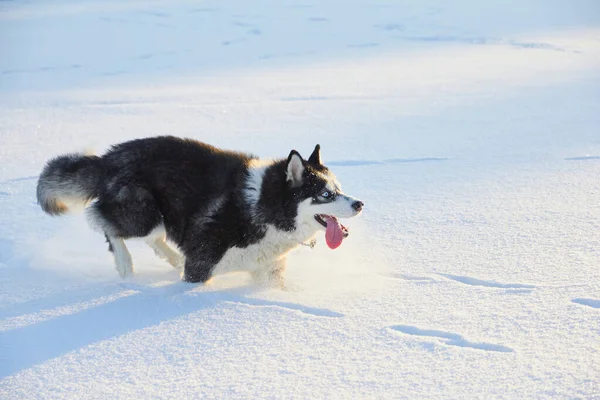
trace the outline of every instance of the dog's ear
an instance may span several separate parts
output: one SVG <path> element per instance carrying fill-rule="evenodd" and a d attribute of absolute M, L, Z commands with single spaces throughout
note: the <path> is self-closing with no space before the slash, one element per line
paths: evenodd
<path fill-rule="evenodd" d="M 304 161 L 301 156 L 296 150 L 292 150 L 289 155 L 287 160 L 286 169 L 286 173 L 287 179 L 291 184 L 292 187 L 297 187 L 302 185 L 302 179 L 305 167 L 304 166 Z"/>
<path fill-rule="evenodd" d="M 320 146 L 321 145 L 317 144 L 313 152 L 310 157 L 309 156 L 308 162 L 314 165 L 322 165 L 321 159 L 320 156 Z"/>

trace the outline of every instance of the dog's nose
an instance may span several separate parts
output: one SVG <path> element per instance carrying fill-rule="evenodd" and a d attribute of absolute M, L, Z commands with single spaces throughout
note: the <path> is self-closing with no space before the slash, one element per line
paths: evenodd
<path fill-rule="evenodd" d="M 364 205 L 365 204 L 361 201 L 356 201 L 351 204 L 352 208 L 358 212 L 360 212 L 362 209 Z"/>

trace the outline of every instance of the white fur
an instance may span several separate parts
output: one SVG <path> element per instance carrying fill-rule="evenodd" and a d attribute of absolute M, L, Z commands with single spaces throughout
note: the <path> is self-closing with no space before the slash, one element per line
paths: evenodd
<path fill-rule="evenodd" d="M 127 248 L 123 239 L 119 238 L 111 237 L 107 237 L 112 247 L 116 268 L 122 279 L 128 276 L 133 274 L 133 265 L 131 256 Z"/>
<path fill-rule="evenodd" d="M 182 269 L 184 265 L 184 257 L 172 248 L 166 243 L 166 233 L 164 225 L 162 224 L 156 228 L 147 236 L 144 239 L 148 245 L 152 248 L 157 256 L 164 259 L 176 269 Z"/>
<path fill-rule="evenodd" d="M 254 281 L 259 285 L 271 286 L 275 286 L 281 289 L 285 289 L 283 273 L 285 271 L 286 263 L 286 259 L 287 258 L 283 257 L 278 259 L 264 268 L 258 269 L 251 272 L 251 275 Z"/>
<path fill-rule="evenodd" d="M 352 207 L 352 203 L 358 200 L 354 198 L 338 192 L 336 199 L 332 202 L 320 204 L 312 204 L 312 199 L 307 199 L 301 202 L 298 207 L 298 213 L 296 219 L 296 225 L 299 226 L 306 224 L 312 227 L 316 230 L 322 230 L 326 228 L 315 220 L 314 216 L 318 214 L 322 214 L 334 216 L 338 218 L 349 218 L 360 214 Z"/>
<path fill-rule="evenodd" d="M 260 197 L 263 179 L 266 169 L 275 162 L 271 160 L 251 159 L 249 163 L 248 168 L 248 174 L 249 174 L 244 191 L 245 197 L 252 208 L 254 208 Z"/>
<path fill-rule="evenodd" d="M 267 275 L 275 271 L 282 270 L 285 268 L 285 259 L 289 251 L 299 246 L 299 243 L 311 239 L 315 234 L 317 229 L 306 224 L 302 224 L 295 232 L 286 232 L 269 225 L 265 237 L 258 242 L 245 248 L 234 247 L 229 249 L 215 267 L 213 271 L 213 275 L 238 271 L 246 271 L 251 273 L 255 277 Z"/>
<path fill-rule="evenodd" d="M 91 200 L 88 192 L 82 189 L 79 185 L 75 185 L 69 180 L 65 181 L 61 180 L 54 176 L 49 176 L 44 179 L 40 180 L 38 191 L 38 201 L 42 204 L 49 205 L 52 210 L 62 210 L 62 212 L 70 212 L 83 210 L 89 204 Z"/>

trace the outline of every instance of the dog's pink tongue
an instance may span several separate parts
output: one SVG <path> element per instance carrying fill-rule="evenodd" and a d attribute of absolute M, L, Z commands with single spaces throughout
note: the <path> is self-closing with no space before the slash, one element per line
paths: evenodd
<path fill-rule="evenodd" d="M 326 242 L 329 248 L 334 249 L 340 246 L 344 238 L 344 237 L 341 225 L 335 217 L 325 217 L 327 225 L 326 232 Z"/>

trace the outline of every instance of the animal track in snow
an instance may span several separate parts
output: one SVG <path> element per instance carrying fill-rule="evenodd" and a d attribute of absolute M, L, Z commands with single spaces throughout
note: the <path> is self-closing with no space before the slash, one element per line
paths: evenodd
<path fill-rule="evenodd" d="M 4 70 L 0 72 L 0 74 L 5 75 L 25 74 L 38 73 L 46 73 L 56 71 L 65 71 L 78 69 L 82 67 L 81 65 L 77 64 L 72 64 L 67 66 L 61 66 L 57 67 L 53 66 L 47 66 L 34 68 L 24 69 L 16 69 Z"/>
<path fill-rule="evenodd" d="M 328 162 L 328 165 L 337 166 L 356 166 L 375 165 L 379 165 L 383 164 L 382 162 L 365 160 L 343 160 L 341 161 L 334 161 Z"/>
<path fill-rule="evenodd" d="M 390 273 L 392 274 L 380 274 L 383 276 L 387 278 L 397 279 L 416 282 L 420 283 L 429 282 L 440 282 L 438 281 L 437 281 L 433 278 L 429 277 L 415 276 L 411 275 L 403 274 Z"/>
<path fill-rule="evenodd" d="M 375 25 L 375 27 L 381 29 L 385 31 L 397 31 L 402 32 L 405 30 L 405 26 L 401 24 L 395 23 L 387 23 L 389 24 L 385 24 Z"/>
<path fill-rule="evenodd" d="M 198 291 L 194 294 L 200 299 L 208 299 L 212 302 L 221 301 L 226 303 L 242 305 L 254 307 L 268 307 L 291 310 L 314 316 L 321 317 L 337 318 L 344 317 L 344 314 L 327 309 L 307 306 L 296 303 L 273 300 L 269 300 L 248 296 L 242 291 L 238 292 L 218 291 Z M 154 286 L 149 286 L 126 282 L 118 284 L 124 289 L 129 290 L 134 290 L 149 295 L 155 295 L 161 297 L 173 297 L 184 294 L 199 289 L 196 285 L 183 282 Z"/>
<path fill-rule="evenodd" d="M 442 276 L 448 279 L 456 281 L 467 285 L 476 286 L 481 286 L 493 288 L 512 289 L 533 289 L 537 288 L 533 285 L 523 284 L 506 284 L 493 281 L 487 281 L 469 277 L 448 274 L 438 273 L 438 275 Z"/>
<path fill-rule="evenodd" d="M 321 96 L 303 96 L 299 97 L 284 97 L 279 100 L 289 102 L 302 101 L 322 101 L 329 100 L 333 99 L 331 97 Z"/>
<path fill-rule="evenodd" d="M 221 10 L 218 8 L 195 8 L 191 9 L 187 12 L 194 13 L 213 13 L 218 12 Z"/>
<path fill-rule="evenodd" d="M 379 46 L 379 43 L 373 42 L 364 42 L 366 43 L 349 44 L 348 47 L 353 48 L 367 48 Z"/>
<path fill-rule="evenodd" d="M 306 306 L 299 304 L 286 302 L 274 301 L 247 297 L 243 299 L 226 301 L 227 303 L 243 305 L 262 308 L 263 307 L 285 309 L 319 317 L 338 318 L 343 317 L 345 315 L 328 309 L 311 307 Z"/>
<path fill-rule="evenodd" d="M 600 300 L 585 298 L 575 298 L 571 300 L 574 303 L 590 307 L 600 309 Z"/>
<path fill-rule="evenodd" d="M 152 11 L 142 11 L 140 14 L 147 16 L 159 18 L 169 18 L 170 16 L 170 14 L 162 12 Z"/>
<path fill-rule="evenodd" d="M 500 38 L 486 37 L 451 35 L 432 35 L 428 36 L 403 36 L 399 38 L 410 41 L 426 42 L 457 43 L 475 45 L 504 45 L 522 49 L 528 49 L 545 50 L 575 53 L 580 53 L 580 51 L 573 49 L 563 48 L 549 43 L 537 42 L 525 42 L 514 40 L 508 40 Z M 393 23 L 387 26 L 394 26 Z M 387 30 L 394 30 L 392 29 L 384 29 Z"/>
<path fill-rule="evenodd" d="M 403 274 L 400 274 L 395 277 L 397 277 L 405 280 L 414 281 L 420 281 L 435 282 L 435 279 L 429 277 L 425 277 L 415 276 Z"/>
<path fill-rule="evenodd" d="M 328 18 L 322 17 L 309 17 L 308 20 L 312 22 L 328 22 L 329 20 Z"/>
<path fill-rule="evenodd" d="M 221 42 L 221 45 L 224 46 L 230 46 L 230 45 L 244 42 L 248 39 L 245 38 L 241 38 L 237 39 L 227 40 Z"/>
<path fill-rule="evenodd" d="M 446 161 L 449 159 L 445 157 L 423 157 L 421 158 L 404 158 L 388 159 L 383 161 L 383 163 L 410 163 L 425 162 L 429 162 Z"/>
<path fill-rule="evenodd" d="M 374 165 L 397 164 L 417 163 L 424 162 L 429 162 L 446 161 L 450 159 L 443 157 L 422 157 L 420 158 L 404 158 L 388 159 L 380 161 L 368 160 L 348 160 L 332 161 L 328 162 L 328 165 L 337 166 L 355 166 Z"/>
<path fill-rule="evenodd" d="M 569 161 L 581 161 L 596 160 L 600 160 L 600 156 L 580 156 L 578 157 L 570 157 L 564 158 L 564 160 Z"/>
<path fill-rule="evenodd" d="M 247 28 L 254 28 L 255 26 L 254 24 L 241 21 L 236 21 L 232 23 L 234 24 L 233 25 L 238 27 Z"/>
<path fill-rule="evenodd" d="M 406 334 L 416 336 L 431 337 L 443 339 L 447 345 L 471 348 L 479 350 L 502 352 L 513 352 L 514 350 L 506 346 L 488 343 L 483 343 L 471 342 L 467 340 L 462 336 L 458 334 L 436 330 L 427 330 L 418 328 L 418 327 L 406 325 L 395 325 L 390 327 L 392 330 Z"/>

